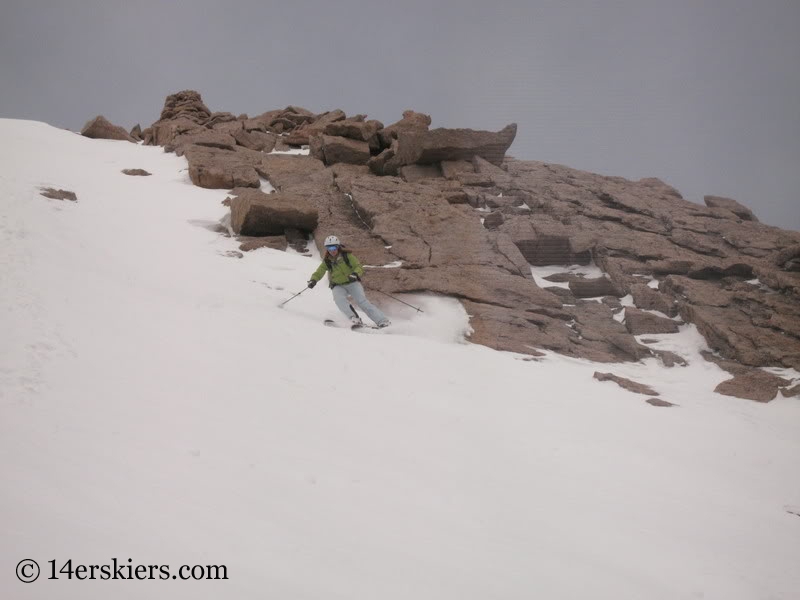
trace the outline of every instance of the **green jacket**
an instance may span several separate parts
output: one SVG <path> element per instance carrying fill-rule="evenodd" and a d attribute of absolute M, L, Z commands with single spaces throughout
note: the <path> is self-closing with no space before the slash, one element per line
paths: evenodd
<path fill-rule="evenodd" d="M 341 250 L 335 260 L 326 254 L 325 258 L 316 271 L 312 274 L 311 279 L 315 281 L 320 281 L 325 273 L 328 273 L 330 287 L 350 283 L 349 275 L 354 273 L 360 277 L 364 275 L 364 270 L 358 259 L 351 253 Z M 347 258 L 345 261 L 345 254 Z"/>

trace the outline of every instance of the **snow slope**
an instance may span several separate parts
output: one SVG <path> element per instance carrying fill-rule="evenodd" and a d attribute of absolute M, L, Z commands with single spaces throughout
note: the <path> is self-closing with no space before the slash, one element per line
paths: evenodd
<path fill-rule="evenodd" d="M 468 317 L 451 299 L 417 296 L 425 315 L 372 294 L 395 322 L 395 328 L 370 336 L 322 326 L 322 318 L 337 315 L 327 289 L 320 285 L 278 310 L 277 304 L 303 288 L 317 262 L 304 256 L 264 249 L 233 259 L 236 242 L 212 230 L 226 212 L 223 191 L 196 188 L 188 180 L 185 158 L 125 142 L 91 140 L 36 122 L 0 120 L 0 387 L 0 532 L 1 598 L 86 598 L 474 599 L 583 598 L 587 599 L 797 599 L 800 575 L 800 510 L 800 401 L 780 397 L 766 406 L 709 392 L 728 375 L 697 356 L 704 343 L 691 325 L 662 342 L 690 360 L 689 368 L 665 370 L 652 361 L 628 365 L 599 365 L 552 355 L 536 362 L 462 342 Z M 50 562 L 103 566 L 113 560 L 138 565 L 226 565 L 228 581 L 47 579 Z M 614 372 L 652 385 L 679 408 L 655 408 L 615 385 L 591 379 L 595 370 Z M 44 573 L 34 583 L 20 583 L 11 571 L 21 559 L 36 559 Z M 37 191 L 43 185 L 76 191 L 78 203 L 45 199 Z M 152 177 L 127 177 L 122 168 L 145 168 Z"/>

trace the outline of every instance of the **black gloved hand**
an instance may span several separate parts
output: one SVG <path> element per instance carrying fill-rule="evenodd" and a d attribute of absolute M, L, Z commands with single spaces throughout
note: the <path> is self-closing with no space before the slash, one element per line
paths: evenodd
<path fill-rule="evenodd" d="M 348 277 L 349 281 L 352 282 L 360 281 L 360 277 L 355 273 L 351 273 Z"/>
<path fill-rule="evenodd" d="M 314 287 L 317 283 L 317 281 L 312 279 L 310 280 L 309 280 L 307 284 L 308 288 L 314 288 Z"/>

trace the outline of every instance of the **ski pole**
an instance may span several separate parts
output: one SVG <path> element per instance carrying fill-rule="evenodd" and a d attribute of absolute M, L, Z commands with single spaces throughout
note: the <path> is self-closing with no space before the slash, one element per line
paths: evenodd
<path fill-rule="evenodd" d="M 412 308 L 413 308 L 419 312 L 424 313 L 420 308 L 414 306 L 387 293 L 380 290 L 375 290 L 395 300 Z"/>
<path fill-rule="evenodd" d="M 359 314 L 353 306 L 352 304 L 349 304 L 349 306 L 355 317 L 357 319 L 361 322 L 361 318 Z"/>
<path fill-rule="evenodd" d="M 309 289 L 311 288 L 306 287 L 301 291 L 297 293 L 292 296 L 287 300 L 278 305 L 279 308 L 281 308 L 287 303 Z"/>

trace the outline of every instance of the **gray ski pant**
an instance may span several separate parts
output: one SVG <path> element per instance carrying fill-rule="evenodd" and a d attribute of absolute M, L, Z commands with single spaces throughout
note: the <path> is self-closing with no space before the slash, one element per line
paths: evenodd
<path fill-rule="evenodd" d="M 349 318 L 355 317 L 350 308 L 349 295 L 357 307 L 362 309 L 377 325 L 388 321 L 387 317 L 375 306 L 366 297 L 362 284 L 359 282 L 355 282 L 333 287 L 332 292 L 335 303 L 342 313 Z"/>

